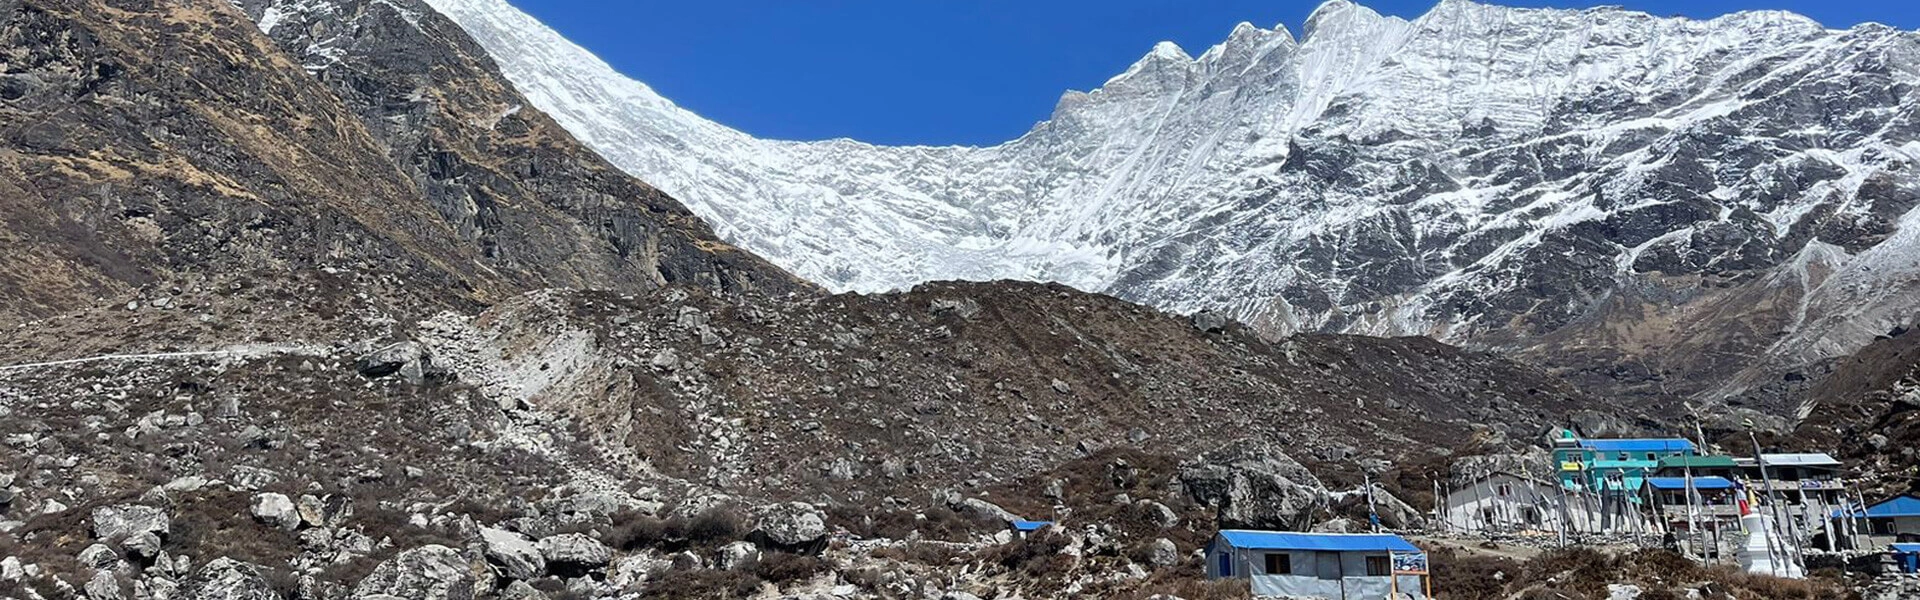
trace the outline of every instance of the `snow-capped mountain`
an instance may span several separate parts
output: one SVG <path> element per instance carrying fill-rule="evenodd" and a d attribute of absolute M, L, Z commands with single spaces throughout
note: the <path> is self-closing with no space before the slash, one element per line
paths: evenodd
<path fill-rule="evenodd" d="M 1051 118 L 1018 139 L 993 147 L 880 147 L 848 140 L 797 142 L 756 139 L 683 110 L 502 0 L 428 0 L 480 42 L 528 99 L 618 166 L 682 200 L 728 239 L 829 288 L 875 292 L 943 278 L 1052 280 L 1180 311 L 1220 309 L 1276 333 L 1302 329 L 1417 336 L 1525 352 L 1581 376 L 1667 395 L 1750 388 L 1786 369 L 1851 350 L 1920 312 L 1920 229 L 1909 225 L 1920 197 L 1915 84 L 1920 78 L 1920 35 L 1874 24 L 1837 31 L 1788 12 L 1746 12 L 1700 22 L 1616 9 L 1519 9 L 1448 0 L 1411 22 L 1337 0 L 1314 11 L 1301 34 L 1243 24 L 1197 58 L 1165 42 L 1096 91 L 1065 93 Z"/>

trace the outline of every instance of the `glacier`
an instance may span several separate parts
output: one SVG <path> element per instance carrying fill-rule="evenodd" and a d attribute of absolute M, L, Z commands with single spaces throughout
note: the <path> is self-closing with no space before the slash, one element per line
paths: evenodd
<path fill-rule="evenodd" d="M 1841 355 L 1920 313 L 1920 249 L 1910 222 L 1920 198 L 1920 128 L 1915 124 L 1920 34 L 1871 24 L 1838 31 L 1786 11 L 1742 12 L 1708 20 L 1659 17 L 1617 8 L 1529 9 L 1447 0 L 1411 21 L 1338 0 L 1315 9 L 1300 33 L 1242 23 L 1198 57 L 1165 42 L 1095 90 L 1065 92 L 1051 116 L 1017 139 L 991 147 L 888 147 L 847 140 L 763 140 L 702 118 L 625 75 L 504 0 L 426 0 L 474 37 L 527 98 L 613 164 L 680 199 L 728 240 L 835 291 L 878 292 L 947 279 L 1052 281 L 1181 312 L 1220 310 L 1275 336 L 1301 330 L 1417 336 L 1533 356 L 1579 380 L 1662 397 L 1709 395 L 1741 404 L 1780 373 Z"/>

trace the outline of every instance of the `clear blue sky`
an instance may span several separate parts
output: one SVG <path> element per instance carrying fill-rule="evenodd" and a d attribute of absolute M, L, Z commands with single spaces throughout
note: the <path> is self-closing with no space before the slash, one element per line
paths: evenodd
<path fill-rule="evenodd" d="M 1172 40 L 1194 55 L 1219 42 L 1241 20 L 1265 27 L 1284 23 L 1294 34 L 1319 1 L 1279 0 L 714 0 L 629 2 L 614 0 L 510 0 L 685 108 L 757 136 L 785 139 L 852 138 L 882 144 L 993 144 L 1012 139 L 1046 117 L 1064 89 L 1090 90 L 1121 71 L 1162 40 Z M 1784 9 L 1804 14 L 1837 29 L 1872 20 L 1910 30 L 1920 26 L 1920 3 L 1902 0 L 1504 0 L 1504 5 L 1575 7 L 1619 5 L 1656 14 L 1707 17 L 1748 9 Z M 1436 0 L 1360 0 L 1380 12 L 1411 18 L 1426 12 Z"/>

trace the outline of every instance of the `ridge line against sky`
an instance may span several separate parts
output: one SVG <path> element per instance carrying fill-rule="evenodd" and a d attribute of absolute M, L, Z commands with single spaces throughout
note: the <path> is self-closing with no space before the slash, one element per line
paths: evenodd
<path fill-rule="evenodd" d="M 761 138 L 800 140 L 844 138 L 885 145 L 996 145 L 1016 138 L 1049 115 L 1062 92 L 1090 90 L 1123 71 L 1161 41 L 1173 41 L 1194 56 L 1223 40 L 1243 20 L 1265 28 L 1283 25 L 1298 38 L 1308 15 L 1323 2 L 1316 0 L 982 0 L 911 2 L 892 0 L 709 0 L 705 2 L 607 2 L 603 0 L 508 0 L 619 69 L 694 113 Z M 1872 21 L 1911 31 L 1920 26 L 1920 4 L 1810 0 L 1512 0 L 1484 3 L 1520 7 L 1587 8 L 1616 5 L 1657 15 L 1707 19 L 1742 10 L 1785 10 L 1802 14 L 1836 30 Z M 1388 15 L 1414 19 L 1432 9 L 1437 0 L 1375 0 L 1356 3 Z"/>

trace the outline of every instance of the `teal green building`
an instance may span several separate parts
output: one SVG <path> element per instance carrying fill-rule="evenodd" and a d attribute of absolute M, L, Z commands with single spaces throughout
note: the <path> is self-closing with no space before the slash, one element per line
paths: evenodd
<path fill-rule="evenodd" d="M 1569 490 L 1590 491 L 1605 495 L 1620 494 L 1637 503 L 1640 490 L 1645 479 L 1659 469 L 1664 459 L 1698 456 L 1698 449 L 1691 441 L 1680 438 L 1591 439 L 1577 437 L 1567 431 L 1554 440 L 1552 452 L 1560 485 Z"/>

